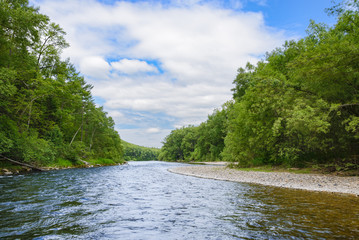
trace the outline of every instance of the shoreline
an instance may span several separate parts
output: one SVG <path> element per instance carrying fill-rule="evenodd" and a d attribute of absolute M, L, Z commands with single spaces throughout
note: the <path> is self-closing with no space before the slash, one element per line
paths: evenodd
<path fill-rule="evenodd" d="M 344 194 L 350 194 L 359 197 L 359 177 L 355 176 L 351 177 L 344 177 L 315 174 L 300 174 L 284 172 L 268 172 L 244 171 L 228 168 L 224 166 L 199 165 L 195 166 L 190 166 L 171 168 L 167 170 L 173 173 L 202 178 L 226 181 L 248 183 L 258 184 L 270 186 L 294 189 L 335 193 Z"/>
<path fill-rule="evenodd" d="M 82 165 L 63 166 L 47 166 L 41 167 L 42 171 L 31 169 L 33 168 L 22 166 L 16 166 L 19 168 L 0 167 L 0 176 L 12 176 L 25 174 L 29 174 L 39 172 L 44 172 L 62 170 L 70 169 L 91 168 L 122 165 L 128 164 L 128 162 L 126 161 L 122 163 L 106 164 L 91 164 L 87 162 Z"/>

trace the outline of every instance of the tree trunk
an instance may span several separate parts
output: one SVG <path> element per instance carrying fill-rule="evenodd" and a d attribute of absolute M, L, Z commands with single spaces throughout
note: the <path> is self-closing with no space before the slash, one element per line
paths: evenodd
<path fill-rule="evenodd" d="M 32 109 L 32 105 L 34 101 L 46 95 L 44 94 L 45 95 L 41 95 L 30 100 L 29 104 L 26 106 L 20 115 L 19 119 L 18 120 L 18 124 L 17 122 L 18 126 L 20 122 L 22 117 L 26 111 L 27 109 L 28 107 L 29 109 L 29 114 L 27 122 L 27 128 L 26 128 L 28 131 L 31 119 Z"/>
<path fill-rule="evenodd" d="M 24 163 L 13 160 L 2 155 L 0 155 L 0 157 L 4 158 L 6 160 L 16 164 L 19 165 L 31 168 L 32 169 L 34 169 L 38 171 L 47 171 L 44 169 L 33 166 L 29 164 Z"/>
<path fill-rule="evenodd" d="M 93 145 L 93 138 L 96 128 L 94 128 L 92 132 L 91 138 L 90 141 L 90 145 L 89 150 L 90 152 Z"/>
<path fill-rule="evenodd" d="M 83 102 L 81 117 L 81 143 L 83 140 L 83 126 L 84 112 L 84 104 Z"/>
<path fill-rule="evenodd" d="M 29 109 L 29 115 L 27 123 L 27 131 L 28 131 L 30 123 L 32 111 L 32 103 L 34 102 L 31 101 Z"/>
<path fill-rule="evenodd" d="M 73 142 L 78 133 L 82 127 L 82 123 L 74 135 L 69 145 L 70 147 Z"/>

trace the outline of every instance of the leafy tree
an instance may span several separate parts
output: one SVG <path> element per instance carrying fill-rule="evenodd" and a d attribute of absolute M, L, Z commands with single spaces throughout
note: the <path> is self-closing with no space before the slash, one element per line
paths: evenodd
<path fill-rule="evenodd" d="M 160 149 L 156 148 L 151 148 L 140 146 L 123 141 L 124 151 L 124 159 L 127 161 L 143 161 L 158 160 L 158 156 L 160 151 Z"/>
<path fill-rule="evenodd" d="M 77 159 L 108 158 L 116 162 L 123 162 L 123 149 L 120 137 L 114 129 L 114 122 L 101 108 L 97 108 L 93 101 L 91 94 L 91 87 L 68 60 L 62 62 L 60 55 L 63 49 L 68 46 L 64 38 L 65 32 L 59 25 L 50 22 L 48 17 L 39 13 L 38 8 L 30 7 L 27 0 L 0 1 L 0 138 L 0 154 L 5 157 L 41 166 L 50 164 L 60 158 L 67 158 L 77 164 Z"/>
<path fill-rule="evenodd" d="M 234 81 L 233 98 L 222 111 L 216 111 L 203 123 L 196 127 L 176 129 L 165 139 L 159 158 L 169 160 L 212 160 L 221 159 L 235 162 L 242 166 L 253 166 L 262 164 L 296 166 L 304 166 L 308 164 L 324 164 L 339 163 L 353 166 L 357 165 L 356 159 L 359 154 L 359 48 L 359 0 L 347 0 L 336 4 L 326 11 L 338 18 L 337 24 L 331 27 L 311 21 L 307 31 L 308 36 L 297 41 L 287 41 L 282 46 L 265 55 L 265 59 L 254 65 L 248 63 L 245 68 L 240 68 Z"/>
<path fill-rule="evenodd" d="M 160 153 L 159 158 L 161 160 L 173 161 L 184 160 L 184 152 L 182 148 L 182 141 L 185 136 L 185 129 L 183 126 L 183 128 L 172 130 L 170 134 L 165 139 L 163 143 L 163 146 Z"/>
<path fill-rule="evenodd" d="M 303 166 L 306 161 L 317 162 L 329 162 L 335 159 L 348 159 L 358 154 L 357 150 L 358 142 L 356 138 L 357 130 L 358 102 L 358 39 L 357 32 L 359 24 L 357 7 L 349 10 L 339 11 L 338 22 L 334 27 L 330 28 L 322 24 L 311 23 L 308 30 L 308 36 L 298 41 L 286 42 L 283 47 L 275 50 L 267 55 L 266 59 L 258 64 L 255 68 L 251 66 L 240 70 L 235 82 L 234 97 L 236 101 L 230 116 L 228 132 L 225 149 L 223 153 L 224 159 L 238 162 L 242 165 L 271 164 L 280 164 L 285 163 L 289 165 Z M 351 1 L 352 5 L 358 6 L 356 1 Z"/>
<path fill-rule="evenodd" d="M 224 147 L 224 140 L 226 133 L 227 111 L 228 111 L 226 106 L 221 110 L 215 110 L 213 114 L 208 116 L 208 120 L 198 126 L 189 126 L 174 130 L 167 136 L 165 140 L 159 156 L 160 160 L 175 161 L 179 160 L 188 161 L 215 161 L 221 159 L 221 153 Z"/>

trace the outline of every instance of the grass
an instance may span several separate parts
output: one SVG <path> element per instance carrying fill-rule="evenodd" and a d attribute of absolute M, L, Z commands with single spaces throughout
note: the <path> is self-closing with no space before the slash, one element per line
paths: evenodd
<path fill-rule="evenodd" d="M 359 176 L 359 169 L 352 169 L 348 170 L 342 169 L 340 170 L 328 171 L 326 166 L 322 166 L 314 165 L 310 167 L 302 168 L 290 168 L 283 166 L 274 166 L 266 165 L 254 167 L 238 167 L 234 164 L 230 164 L 229 167 L 243 171 L 250 171 L 271 172 L 286 172 L 300 174 L 327 174 L 345 176 Z"/>
<path fill-rule="evenodd" d="M 254 167 L 239 167 L 239 168 L 234 165 L 230 165 L 231 168 L 234 168 L 243 171 L 249 171 L 268 172 L 287 172 L 299 174 L 311 174 L 316 173 L 316 170 L 312 168 L 289 168 L 282 166 L 274 166 L 266 165 Z"/>
<path fill-rule="evenodd" d="M 48 167 L 65 168 L 72 167 L 77 164 L 75 162 L 75 164 L 71 161 L 66 159 L 60 158 L 59 158 L 55 160 L 56 161 L 48 165 Z"/>

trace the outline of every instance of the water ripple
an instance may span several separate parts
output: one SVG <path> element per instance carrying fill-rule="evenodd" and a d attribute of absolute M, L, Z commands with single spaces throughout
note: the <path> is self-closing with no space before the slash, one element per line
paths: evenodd
<path fill-rule="evenodd" d="M 168 173 L 167 168 L 177 166 L 181 164 L 155 162 L 132 162 L 126 166 L 120 166 L 84 169 L 73 169 L 20 176 L 0 178 L 0 239 L 154 239 L 298 239 L 315 239 L 338 238 L 354 239 L 359 236 L 358 226 L 359 222 L 359 199 L 354 197 L 276 188 L 256 185 L 226 182 L 190 177 Z"/>

